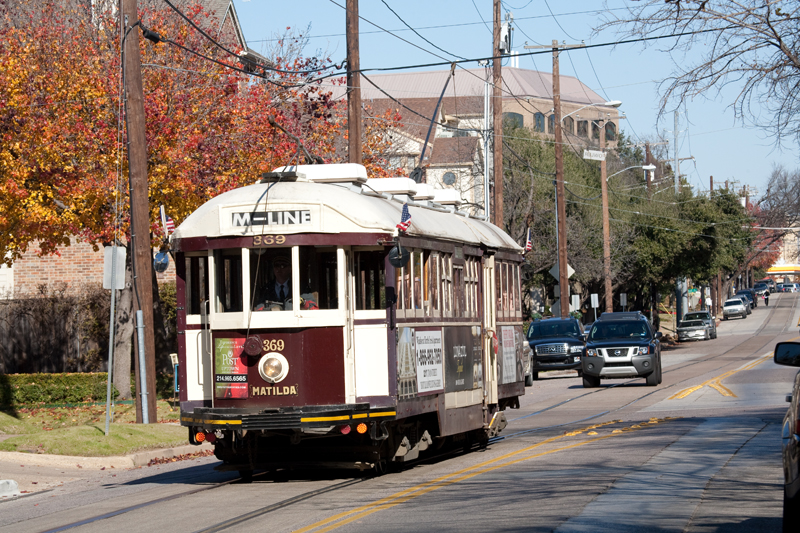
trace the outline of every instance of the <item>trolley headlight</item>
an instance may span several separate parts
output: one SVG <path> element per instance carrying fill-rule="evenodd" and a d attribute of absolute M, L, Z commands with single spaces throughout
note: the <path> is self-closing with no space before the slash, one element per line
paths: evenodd
<path fill-rule="evenodd" d="M 275 352 L 271 352 L 263 355 L 258 364 L 258 370 L 261 377 L 268 383 L 277 383 L 284 379 L 287 375 L 289 370 L 289 364 L 287 360 L 282 354 Z"/>

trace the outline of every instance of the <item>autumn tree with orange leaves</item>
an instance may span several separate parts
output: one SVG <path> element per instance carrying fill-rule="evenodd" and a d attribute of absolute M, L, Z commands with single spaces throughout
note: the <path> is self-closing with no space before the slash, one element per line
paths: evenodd
<path fill-rule="evenodd" d="M 121 108 L 120 33 L 114 3 L 97 2 L 93 11 L 88 2 L 26 0 L 0 6 L 0 255 L 9 264 L 33 246 L 39 254 L 54 254 L 74 237 L 96 245 L 128 242 L 128 189 L 123 116 Z M 303 162 L 303 152 L 292 137 L 300 138 L 306 150 L 330 163 L 347 159 L 339 143 L 347 127 L 345 103 L 334 99 L 317 78 L 331 67 L 328 58 L 280 58 L 267 68 L 249 67 L 258 75 L 246 74 L 235 40 L 224 35 L 217 38 L 222 47 L 210 41 L 160 1 L 139 9 L 142 25 L 168 40 L 159 44 L 140 38 L 147 132 L 148 170 L 153 244 L 159 243 L 158 206 L 163 204 L 177 224 L 211 197 L 254 181 L 260 174 L 286 164 Z M 388 129 L 399 121 L 395 112 L 366 123 L 363 160 L 372 176 L 387 175 Z M 216 16 L 197 5 L 182 9 L 201 29 Z M 118 326 L 118 347 L 125 351 L 133 326 L 124 320 Z M 119 315 L 126 315 L 124 294 Z M 271 119 L 292 135 L 270 125 Z"/>

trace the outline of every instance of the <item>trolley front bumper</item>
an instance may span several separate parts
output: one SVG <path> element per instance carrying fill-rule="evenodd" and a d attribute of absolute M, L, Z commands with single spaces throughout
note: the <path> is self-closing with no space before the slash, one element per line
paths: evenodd
<path fill-rule="evenodd" d="M 181 425 L 208 430 L 226 429 L 231 430 L 265 430 L 270 431 L 321 428 L 360 422 L 394 420 L 396 416 L 396 408 L 370 408 L 369 404 L 349 404 L 333 406 L 308 406 L 293 408 L 263 409 L 195 408 L 191 411 L 181 411 Z"/>

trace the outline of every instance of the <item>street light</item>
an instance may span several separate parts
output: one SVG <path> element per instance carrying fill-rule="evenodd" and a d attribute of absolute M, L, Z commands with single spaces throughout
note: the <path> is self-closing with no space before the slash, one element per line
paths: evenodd
<path fill-rule="evenodd" d="M 611 101 L 595 103 L 588 104 L 563 116 L 562 121 L 569 116 L 578 112 L 588 107 L 610 107 L 617 108 L 621 106 L 622 102 L 618 100 L 611 100 Z"/>
<path fill-rule="evenodd" d="M 617 172 L 607 177 L 606 180 L 607 181 L 614 176 L 635 168 L 641 168 L 646 171 L 652 171 L 656 170 L 656 166 L 652 164 L 647 165 L 637 165 L 628 167 Z"/>

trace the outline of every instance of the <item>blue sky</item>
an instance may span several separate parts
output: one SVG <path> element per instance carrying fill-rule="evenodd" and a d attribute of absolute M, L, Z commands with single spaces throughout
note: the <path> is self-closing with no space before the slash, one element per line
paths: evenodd
<path fill-rule="evenodd" d="M 463 58 L 479 58 L 491 55 L 492 0 L 361 0 L 359 4 L 361 69 L 417 65 Z M 728 109 L 736 92 L 729 89 L 710 100 L 700 97 L 680 105 L 678 147 L 679 158 L 696 158 L 681 162 L 681 172 L 697 190 L 706 190 L 713 174 L 715 187 L 727 180 L 752 187 L 762 194 L 774 164 L 791 170 L 800 167 L 800 154 L 792 140 L 785 141 L 782 150 L 761 130 L 735 122 L 733 111 Z M 620 110 L 627 117 L 619 127 L 636 142 L 664 137 L 669 140 L 669 158 L 674 158 L 674 114 L 658 117 L 658 84 L 673 71 L 675 63 L 686 61 L 681 57 L 671 57 L 665 50 L 670 43 L 664 42 L 645 48 L 639 44 L 580 49 L 561 54 L 560 74 L 575 76 L 608 100 L 622 100 Z M 269 0 L 233 0 L 250 47 L 260 52 L 268 50 L 270 44 L 289 27 L 304 31 L 310 26 L 306 56 L 322 51 L 338 64 L 346 55 L 344 0 L 303 0 L 292 2 Z M 503 11 L 513 13 L 515 27 L 513 49 L 526 54 L 525 45 L 550 44 L 553 39 L 570 44 L 594 44 L 615 42 L 619 37 L 613 34 L 592 35 L 592 29 L 598 24 L 601 1 L 513 0 L 503 3 Z M 552 68 L 551 54 L 519 57 L 519 67 L 550 72 Z M 631 2 L 623 0 L 609 0 L 610 9 L 620 8 Z M 424 39 L 408 29 L 406 24 L 417 30 Z M 477 63 L 466 63 L 467 68 L 476 68 Z"/>

